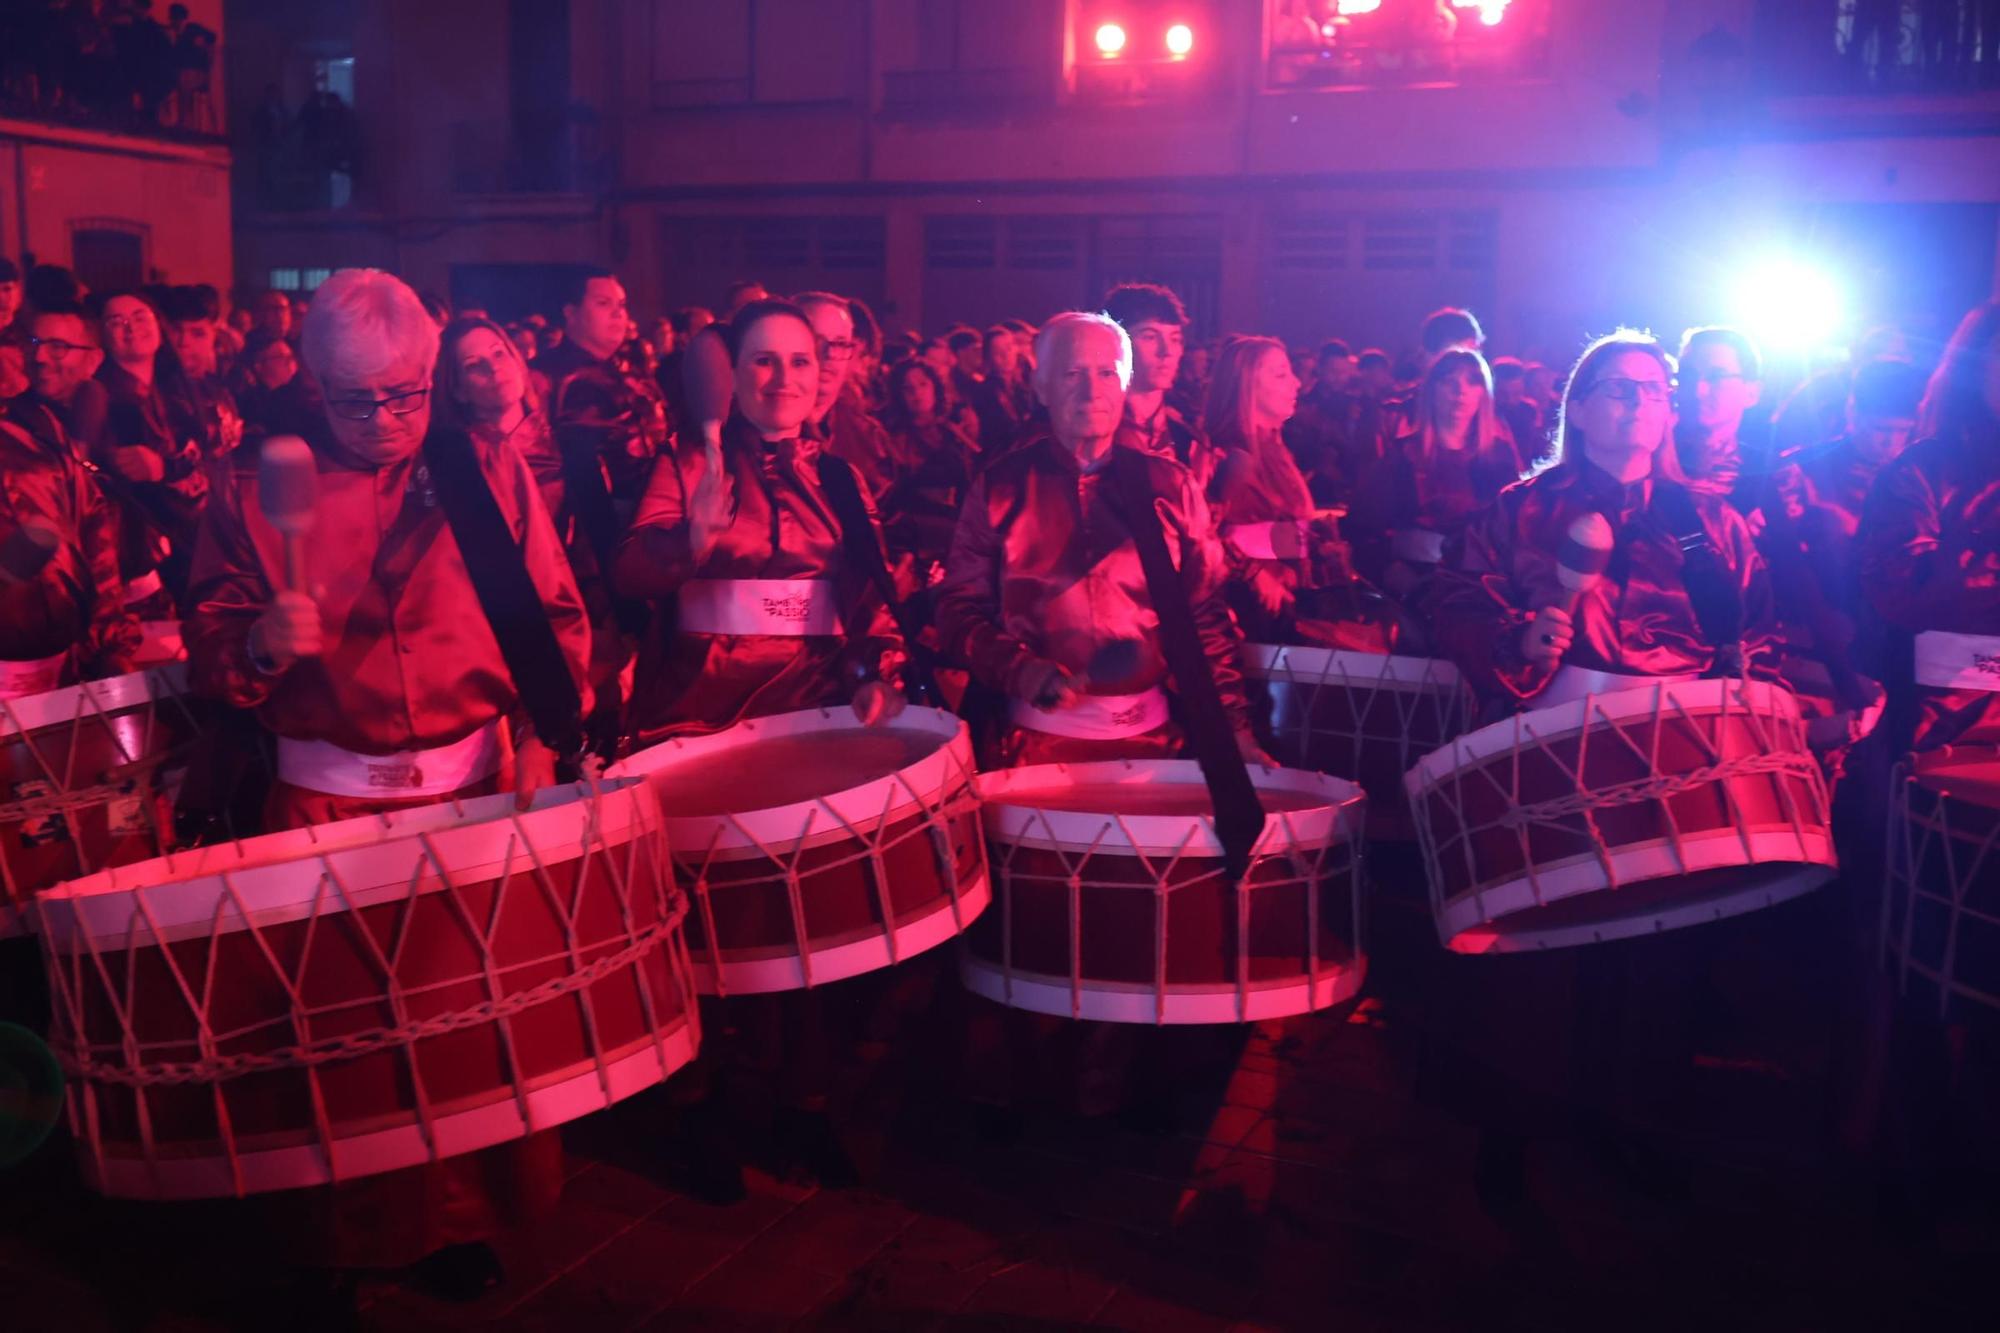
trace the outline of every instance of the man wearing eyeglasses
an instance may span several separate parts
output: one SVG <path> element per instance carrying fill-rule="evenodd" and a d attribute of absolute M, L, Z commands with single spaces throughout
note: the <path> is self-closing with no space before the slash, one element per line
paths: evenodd
<path fill-rule="evenodd" d="M 1676 412 L 1675 443 L 1690 489 L 1728 498 L 1735 493 L 1745 468 L 1745 417 L 1761 400 L 1761 357 L 1754 342 L 1740 330 L 1719 326 L 1690 329 L 1683 337 L 1678 357 L 1679 371 L 1675 400 Z M 1746 450 L 1759 465 L 1766 462 L 1759 449 Z M 1762 527 L 1761 518 L 1750 512 L 1753 529 Z"/>
<path fill-rule="evenodd" d="M 604 573 L 632 522 L 656 458 L 672 444 L 673 426 L 657 383 L 642 370 L 627 366 L 619 355 L 630 328 L 627 294 L 619 278 L 606 268 L 587 268 L 578 273 L 562 309 L 565 338 L 538 356 L 532 366 L 562 459 L 564 486 L 555 519 L 589 610 L 594 631 L 592 676 L 599 708 L 591 723 L 594 748 L 608 757 L 623 727 L 622 703 L 629 691 L 629 667 L 647 619 L 642 604 L 613 600 Z"/>
<path fill-rule="evenodd" d="M 379 270 L 338 271 L 319 288 L 303 325 L 303 358 L 324 391 L 325 415 L 309 438 L 314 472 L 311 530 L 294 586 L 285 542 L 264 507 L 288 508 L 295 498 L 266 495 L 257 461 L 239 455 L 233 484 L 212 491 L 196 551 L 186 632 L 192 681 L 199 692 L 255 713 L 276 739 L 278 779 L 266 802 L 267 828 L 296 828 L 512 789 L 522 803 L 555 778 L 554 737 L 538 737 L 526 694 L 536 683 L 517 681 L 500 638 L 510 627 L 489 614 L 457 535 L 458 505 L 431 468 L 463 448 L 505 532 L 586 708 L 590 625 L 526 459 L 510 447 L 431 431 L 430 389 L 440 332 L 411 288 Z M 498 1261 L 481 1242 L 518 1206 L 544 1207 L 560 1188 L 560 1145 L 545 1131 L 509 1145 L 332 1187 L 332 1197 L 292 1191 L 261 1216 L 301 1260 L 330 1268 L 407 1267 L 434 1288 L 467 1299 L 499 1282 Z"/>
<path fill-rule="evenodd" d="M 810 318 L 816 340 L 819 369 L 815 401 L 804 428 L 807 435 L 821 441 L 826 450 L 853 466 L 872 495 L 879 499 L 900 473 L 889 434 L 867 409 L 851 379 L 860 345 L 848 299 L 826 291 L 807 291 L 791 298 Z"/>

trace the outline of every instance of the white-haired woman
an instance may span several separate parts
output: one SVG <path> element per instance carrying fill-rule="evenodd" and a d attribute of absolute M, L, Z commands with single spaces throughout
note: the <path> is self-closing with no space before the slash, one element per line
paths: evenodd
<path fill-rule="evenodd" d="M 413 291 L 389 274 L 343 269 L 318 290 L 304 325 L 304 356 L 324 392 L 325 416 L 309 437 L 316 477 L 311 530 L 297 584 L 287 580 L 286 541 L 266 517 L 256 469 L 239 468 L 233 486 L 217 489 L 206 512 L 195 561 L 186 634 L 196 688 L 256 714 L 276 738 L 278 777 L 265 811 L 269 828 L 284 829 L 514 788 L 523 797 L 555 776 L 551 745 L 537 737 L 451 528 L 433 469 L 457 448 L 488 486 L 580 693 L 588 699 L 589 628 L 577 589 L 526 462 L 515 450 L 431 425 L 432 374 L 440 335 Z M 335 1186 L 330 1208 L 322 1195 L 274 1195 L 267 1207 L 306 1260 L 328 1268 L 401 1267 L 423 1259 L 419 1272 L 446 1293 L 469 1297 L 497 1279 L 497 1262 L 480 1241 L 500 1225 L 551 1201 L 560 1183 L 560 1144 L 544 1133 L 502 1148 Z"/>

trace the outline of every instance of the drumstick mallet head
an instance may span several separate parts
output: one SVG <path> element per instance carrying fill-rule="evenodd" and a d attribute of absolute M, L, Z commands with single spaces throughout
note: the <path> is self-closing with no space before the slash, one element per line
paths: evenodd
<path fill-rule="evenodd" d="M 309 445 L 297 435 L 274 435 L 262 447 L 259 464 L 259 503 L 264 516 L 284 539 L 286 585 L 289 591 L 304 591 L 304 541 L 314 527 L 317 492 L 317 466 Z"/>
<path fill-rule="evenodd" d="M 1600 581 L 1608 567 L 1614 549 L 1614 536 L 1608 520 L 1600 513 L 1593 511 L 1578 516 L 1569 526 L 1557 550 L 1557 577 L 1568 596 L 1565 608 L 1573 616 L 1585 594 Z"/>
<path fill-rule="evenodd" d="M 53 558 L 61 543 L 61 536 L 55 529 L 37 520 L 25 519 L 0 545 L 0 581 L 28 582 L 34 580 Z"/>

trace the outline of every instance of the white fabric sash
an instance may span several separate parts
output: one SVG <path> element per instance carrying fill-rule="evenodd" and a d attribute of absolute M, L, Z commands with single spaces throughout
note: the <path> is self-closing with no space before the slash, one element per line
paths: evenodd
<path fill-rule="evenodd" d="M 1266 522 L 1222 525 L 1221 534 L 1243 556 L 1254 559 L 1290 560 L 1303 558 L 1307 551 L 1306 524 L 1298 519 Z"/>
<path fill-rule="evenodd" d="M 1167 723 L 1169 712 L 1165 691 L 1157 688 L 1136 694 L 1124 695 L 1085 694 L 1076 696 L 1069 706 L 1050 711 L 1021 700 L 1010 701 L 1010 717 L 1015 725 L 1051 734 L 1080 739 L 1102 740 L 1123 739 L 1152 731 Z"/>
<path fill-rule="evenodd" d="M 124 598 L 125 605 L 131 605 L 147 598 L 160 591 L 164 585 L 159 569 L 155 569 L 127 582 Z"/>
<path fill-rule="evenodd" d="M 2000 692 L 2000 636 L 1962 634 L 1928 630 L 1915 636 L 1915 679 L 1918 684 L 1932 688 Z"/>
<path fill-rule="evenodd" d="M 831 579 L 695 579 L 682 586 L 678 602 L 680 630 L 691 633 L 728 634 L 785 637 L 836 635 L 844 632 Z"/>
<path fill-rule="evenodd" d="M 1589 695 L 1599 695 L 1663 684 L 1681 683 L 1699 679 L 1696 674 L 1647 675 L 1614 673 L 1564 664 L 1559 667 L 1549 686 L 1532 700 L 1533 707 L 1548 707 L 1580 700 Z"/>
<path fill-rule="evenodd" d="M 35 661 L 0 661 L 0 698 L 9 699 L 21 698 L 54 690 L 58 687 L 63 669 L 69 654 L 64 651 L 47 658 Z"/>
<path fill-rule="evenodd" d="M 389 799 L 448 795 L 492 775 L 500 766 L 504 754 L 498 719 L 454 743 L 432 749 L 377 755 L 356 754 L 324 741 L 307 741 L 278 738 L 278 772 L 281 780 L 293 786 L 334 796 Z"/>

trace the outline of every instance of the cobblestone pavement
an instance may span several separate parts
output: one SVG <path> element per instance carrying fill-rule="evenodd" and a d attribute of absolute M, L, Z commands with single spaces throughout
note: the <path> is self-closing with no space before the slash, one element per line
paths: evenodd
<path fill-rule="evenodd" d="M 1471 1187 L 1477 1134 L 1417 1096 L 1426 1049 L 1427 984 L 1439 952 L 1416 900 L 1391 894 L 1375 914 L 1376 961 L 1367 999 L 1333 1014 L 1180 1036 L 1192 1072 L 1143 1117 L 1032 1116 L 1016 1137 L 982 1133 L 955 1086 L 964 1006 L 943 959 L 915 968 L 917 1030 L 863 1044 L 835 1104 L 868 1184 L 838 1191 L 794 1185 L 753 1169 L 749 1198 L 731 1207 L 708 1207 L 677 1189 L 646 1147 L 655 1103 L 635 1102 L 565 1130 L 571 1173 L 559 1210 L 498 1242 L 509 1272 L 506 1286 L 470 1307 L 438 1304 L 384 1279 L 363 1288 L 365 1325 L 386 1333 L 471 1329 L 1008 1329 L 1257 1330 L 1990 1328 L 1997 1241 L 1961 1216 L 1923 1245 L 1881 1219 L 1869 1169 L 1830 1146 L 1836 1043 L 1807 948 L 1760 953 L 1724 987 L 1737 1018 L 1696 1063 L 1700 1114 L 1687 1139 L 1694 1169 L 1686 1191 L 1654 1191 L 1565 1139 L 1537 1145 L 1529 1160 L 1539 1222 L 1495 1223 Z M 218 1329 L 207 1297 L 218 1283 L 165 1239 L 135 1240 L 47 1159 L 0 1178 L 0 1329 Z M 1775 909 L 1756 938 L 1768 942 L 1808 916 Z M 296 1313 L 272 1308 L 269 1327 L 294 1327 Z"/>

